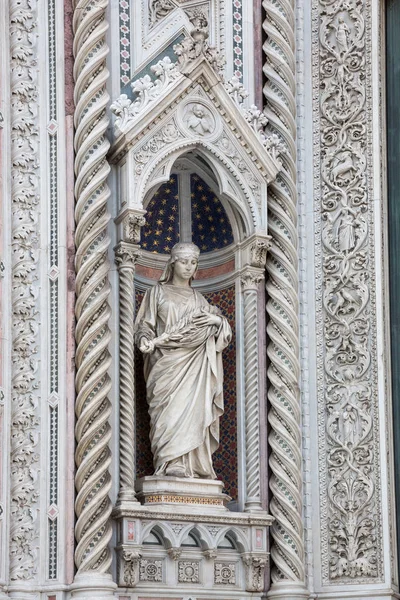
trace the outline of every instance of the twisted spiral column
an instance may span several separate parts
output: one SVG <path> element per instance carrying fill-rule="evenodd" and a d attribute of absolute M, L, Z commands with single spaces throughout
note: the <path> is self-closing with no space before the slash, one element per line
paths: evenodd
<path fill-rule="evenodd" d="M 269 384 L 268 395 L 270 404 L 269 417 L 271 432 L 269 437 L 271 478 L 270 487 L 272 494 L 269 511 L 276 518 L 271 528 L 273 540 L 271 555 L 273 561 L 272 578 L 273 584 L 269 593 L 269 597 L 282 597 L 301 598 L 308 597 L 305 586 L 304 547 L 302 512 L 302 478 L 299 377 L 298 270 L 296 191 L 295 52 L 295 29 L 294 0 L 263 0 L 265 15 L 263 26 L 266 36 L 263 48 L 265 59 L 263 69 L 266 81 L 263 91 L 266 101 L 265 113 L 268 119 L 267 134 L 278 136 L 284 150 L 281 154 L 282 169 L 276 180 L 269 186 L 268 217 L 271 246 L 267 259 L 267 288 L 268 298 L 267 309 L 269 320 L 267 330 L 270 342 L 267 350 L 270 363 L 268 371 Z"/>
<path fill-rule="evenodd" d="M 76 466 L 76 542 L 75 559 L 79 575 L 93 574 L 93 582 L 110 580 L 111 555 L 109 545 L 112 533 L 110 519 L 112 506 L 109 497 L 111 479 L 109 470 L 111 459 L 109 444 L 111 433 L 110 422 L 111 406 L 108 396 L 111 386 L 109 371 L 111 360 L 108 348 L 110 337 L 108 322 L 110 315 L 108 300 L 110 289 L 108 278 L 109 267 L 108 254 L 109 240 L 107 229 L 109 218 L 107 207 L 109 191 L 106 181 L 110 170 L 106 158 L 109 145 L 105 135 L 108 124 L 106 106 L 109 98 L 106 89 L 108 74 L 106 67 L 107 46 L 105 37 L 108 25 L 105 19 L 107 0 L 79 0 L 74 3 L 73 26 L 74 30 L 75 128 L 75 157 L 76 235 L 76 355 L 76 418 Z M 98 597 L 103 597 L 101 590 L 97 590 Z"/>
<path fill-rule="evenodd" d="M 258 296 L 258 285 L 264 278 L 263 272 L 255 269 L 250 269 L 241 274 L 241 283 L 244 299 L 244 350 L 245 372 L 245 423 L 246 445 L 246 492 L 245 511 L 261 510 L 260 453 L 260 426 L 259 387 L 258 322 L 257 314 Z"/>
<path fill-rule="evenodd" d="M 136 501 L 134 488 L 135 478 L 135 401 L 134 378 L 134 280 L 136 262 L 140 255 L 139 247 L 125 242 L 120 242 L 115 250 L 115 261 L 117 265 L 119 274 L 119 300 L 120 324 L 119 331 L 120 385 L 119 390 L 120 412 L 120 485 L 118 501 Z"/>

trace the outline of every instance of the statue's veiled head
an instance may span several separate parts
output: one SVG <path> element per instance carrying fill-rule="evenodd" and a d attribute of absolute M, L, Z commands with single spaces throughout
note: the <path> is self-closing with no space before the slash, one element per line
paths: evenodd
<path fill-rule="evenodd" d="M 177 260 L 182 259 L 190 259 L 194 258 L 198 261 L 200 253 L 200 249 L 194 244 L 190 242 L 179 242 L 173 246 L 170 257 L 162 274 L 158 282 L 164 284 L 171 281 L 173 277 L 174 271 L 174 264 Z"/>

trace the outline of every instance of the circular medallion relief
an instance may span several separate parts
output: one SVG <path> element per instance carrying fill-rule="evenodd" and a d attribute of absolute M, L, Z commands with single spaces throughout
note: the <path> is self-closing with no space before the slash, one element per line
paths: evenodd
<path fill-rule="evenodd" d="M 180 110 L 179 120 L 182 127 L 186 133 L 193 137 L 198 137 L 206 139 L 213 137 L 218 133 L 217 129 L 219 129 L 217 126 L 216 118 L 212 111 L 205 103 L 202 99 L 190 99 Z"/>

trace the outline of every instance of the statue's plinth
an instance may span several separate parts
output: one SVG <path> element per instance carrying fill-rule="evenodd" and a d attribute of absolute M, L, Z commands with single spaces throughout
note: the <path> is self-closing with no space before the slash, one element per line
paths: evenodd
<path fill-rule="evenodd" d="M 171 511 L 171 509 L 181 512 L 187 512 L 189 506 L 192 512 L 204 512 L 209 510 L 216 511 L 227 511 L 226 505 L 230 501 L 230 497 L 223 493 L 223 482 L 215 480 L 200 479 L 194 478 L 184 478 L 168 476 L 147 476 L 137 480 L 136 485 L 137 498 L 148 508 L 155 507 L 159 510 Z"/>

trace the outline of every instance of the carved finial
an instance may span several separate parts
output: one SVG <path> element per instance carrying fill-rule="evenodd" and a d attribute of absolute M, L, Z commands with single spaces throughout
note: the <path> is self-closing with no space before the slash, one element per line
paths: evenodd
<path fill-rule="evenodd" d="M 202 30 L 207 32 L 207 38 L 208 36 L 208 17 L 202 8 L 198 7 L 193 7 L 195 8 L 186 10 L 186 13 L 194 28 L 194 30 Z M 192 35 L 193 37 L 193 32 Z"/>
<path fill-rule="evenodd" d="M 186 37 L 179 43 L 173 46 L 173 49 L 178 58 L 177 64 L 180 71 L 184 71 L 190 63 L 200 56 L 203 55 L 208 61 L 219 76 L 223 79 L 223 73 L 226 60 L 214 47 L 209 46 L 207 42 L 208 32 L 205 28 L 197 27 L 191 31 L 191 35 Z"/>

